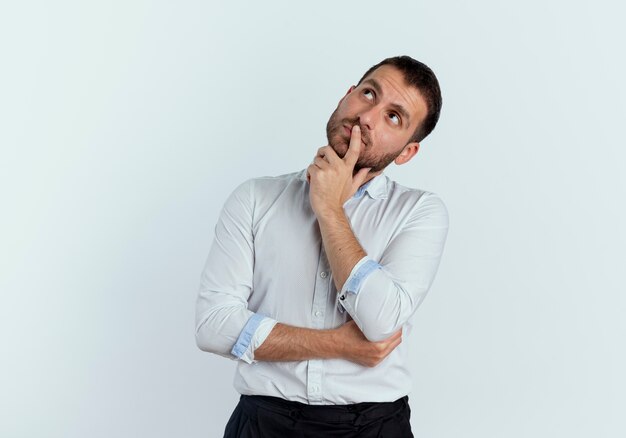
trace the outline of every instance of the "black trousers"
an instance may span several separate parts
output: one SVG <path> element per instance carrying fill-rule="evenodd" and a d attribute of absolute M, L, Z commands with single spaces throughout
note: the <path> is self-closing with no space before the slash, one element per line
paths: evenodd
<path fill-rule="evenodd" d="M 360 403 L 348 405 L 309 405 L 268 396 L 250 396 L 242 395 L 226 426 L 224 438 L 324 438 L 328 437 L 353 438 L 413 438 L 410 423 L 410 408 L 408 404 L 408 395 L 394 402 L 382 403 Z"/>

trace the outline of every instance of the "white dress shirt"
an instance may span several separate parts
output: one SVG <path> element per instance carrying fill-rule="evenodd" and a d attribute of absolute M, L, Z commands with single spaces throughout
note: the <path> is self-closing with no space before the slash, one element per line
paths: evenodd
<path fill-rule="evenodd" d="M 215 237 L 202 273 L 196 309 L 196 340 L 200 349 L 238 360 L 234 385 L 240 394 L 273 396 L 309 404 L 340 404 L 394 401 L 411 391 L 411 374 L 405 362 L 414 314 L 431 286 L 439 264 L 448 230 L 448 213 L 441 199 L 433 193 L 404 187 L 391 180 L 383 173 L 372 179 L 343 205 L 354 233 L 367 255 L 356 264 L 341 290 L 337 291 L 323 245 L 318 223 L 309 201 L 309 185 L 304 171 L 273 177 L 253 178 L 239 185 L 225 202 L 215 229 Z M 376 367 L 367 367 L 342 359 L 318 359 L 303 361 L 255 361 L 254 352 L 261 345 L 277 322 L 295 326 L 316 329 L 336 328 L 347 322 L 352 317 L 367 338 L 376 341 L 384 339 L 403 327 L 403 342 Z"/>

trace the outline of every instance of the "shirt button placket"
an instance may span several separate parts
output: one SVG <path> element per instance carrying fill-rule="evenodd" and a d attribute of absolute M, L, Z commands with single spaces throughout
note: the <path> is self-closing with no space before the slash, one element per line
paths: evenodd
<path fill-rule="evenodd" d="M 320 246 L 320 255 L 318 265 L 318 275 L 313 296 L 312 314 L 311 316 L 313 329 L 325 329 L 325 308 L 329 292 L 330 271 L 326 257 L 322 246 Z M 313 359 L 308 361 L 307 374 L 307 395 L 310 403 L 315 404 L 322 404 L 322 392 L 323 360 Z"/>

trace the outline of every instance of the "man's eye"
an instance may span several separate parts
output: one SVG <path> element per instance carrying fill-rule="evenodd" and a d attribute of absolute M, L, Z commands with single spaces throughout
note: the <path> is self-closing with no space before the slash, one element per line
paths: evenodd
<path fill-rule="evenodd" d="M 364 90 L 363 94 L 368 100 L 372 100 L 374 97 L 374 95 L 372 91 L 368 89 L 367 89 L 365 90 Z"/>
<path fill-rule="evenodd" d="M 392 114 L 389 114 L 390 119 L 395 125 L 399 125 L 400 123 L 400 119 L 398 115 L 394 113 L 390 113 Z"/>

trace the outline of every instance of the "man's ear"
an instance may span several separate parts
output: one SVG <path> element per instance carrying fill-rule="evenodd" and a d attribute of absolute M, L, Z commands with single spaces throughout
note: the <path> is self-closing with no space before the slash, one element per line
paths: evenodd
<path fill-rule="evenodd" d="M 418 142 L 412 142 L 407 144 L 403 150 L 394 161 L 395 164 L 398 165 L 404 164 L 411 160 L 417 153 L 419 149 L 420 145 Z"/>
<path fill-rule="evenodd" d="M 348 89 L 348 90 L 345 95 L 341 98 L 338 104 L 338 105 L 342 103 L 342 102 L 345 98 L 346 97 L 357 87 L 353 85 Z"/>

